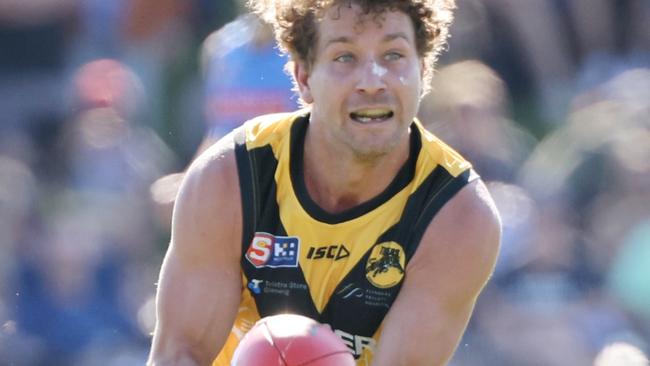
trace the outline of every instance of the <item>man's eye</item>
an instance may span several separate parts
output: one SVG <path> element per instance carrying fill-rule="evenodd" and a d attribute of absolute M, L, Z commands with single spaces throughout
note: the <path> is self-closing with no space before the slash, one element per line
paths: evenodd
<path fill-rule="evenodd" d="M 348 54 L 343 54 L 345 55 L 341 55 L 335 58 L 334 61 L 339 62 L 346 63 L 350 62 L 354 60 L 354 58 L 352 55 Z"/>
<path fill-rule="evenodd" d="M 403 57 L 402 54 L 401 54 L 397 52 L 388 52 L 390 53 L 386 53 L 384 57 L 386 61 L 393 61 L 401 59 Z"/>

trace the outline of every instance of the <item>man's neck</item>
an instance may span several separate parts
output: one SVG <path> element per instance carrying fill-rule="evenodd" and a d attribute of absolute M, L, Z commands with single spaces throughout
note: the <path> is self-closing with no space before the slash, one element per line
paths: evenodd
<path fill-rule="evenodd" d="M 330 146 L 322 139 L 311 138 L 308 130 L 304 148 L 304 181 L 311 199 L 324 210 L 331 213 L 340 213 L 376 197 L 388 187 L 409 157 L 410 147 L 408 133 L 404 138 L 404 140 L 389 153 L 371 158 L 359 158 L 351 151 Z"/>

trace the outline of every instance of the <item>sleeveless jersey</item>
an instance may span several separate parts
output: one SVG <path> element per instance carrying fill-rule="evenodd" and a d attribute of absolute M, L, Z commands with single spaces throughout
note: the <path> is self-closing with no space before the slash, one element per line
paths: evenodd
<path fill-rule="evenodd" d="M 308 195 L 303 175 L 303 146 L 310 116 L 303 111 L 298 113 L 267 115 L 247 122 L 235 132 L 235 149 L 244 217 L 241 261 L 243 288 L 241 304 L 229 338 L 213 365 L 227 366 L 241 337 L 262 317 L 287 312 L 301 314 L 330 325 L 354 354 L 358 365 L 369 365 L 381 333 L 382 321 L 399 292 L 408 262 L 417 248 L 426 228 L 440 208 L 476 175 L 467 161 L 429 132 L 416 120 L 411 125 L 409 158 L 385 191 L 368 201 L 341 213 L 333 214 L 323 210 Z"/>

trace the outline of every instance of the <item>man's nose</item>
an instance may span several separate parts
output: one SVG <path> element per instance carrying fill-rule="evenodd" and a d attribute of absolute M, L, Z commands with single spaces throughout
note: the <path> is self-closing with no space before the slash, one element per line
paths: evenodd
<path fill-rule="evenodd" d="M 374 94 L 382 92 L 386 89 L 385 75 L 388 71 L 387 69 L 379 64 L 374 59 L 366 62 L 361 66 L 360 75 L 357 85 L 357 91 L 369 94 Z"/>

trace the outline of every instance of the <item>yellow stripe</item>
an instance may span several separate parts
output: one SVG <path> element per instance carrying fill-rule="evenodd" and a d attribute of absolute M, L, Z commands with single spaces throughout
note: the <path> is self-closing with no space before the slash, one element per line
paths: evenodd
<path fill-rule="evenodd" d="M 415 179 L 421 182 L 431 171 L 437 165 L 443 166 L 452 176 L 456 177 L 465 171 L 471 168 L 471 164 L 467 161 L 459 154 L 433 134 L 424 128 L 419 120 L 415 119 L 415 123 L 418 127 L 422 136 L 422 147 L 418 161 L 417 166 L 418 177 Z"/>
<path fill-rule="evenodd" d="M 290 132 L 290 128 L 293 121 L 299 116 L 304 114 L 305 112 L 301 110 L 293 113 L 280 113 L 261 116 L 248 121 L 244 124 L 246 131 L 246 143 L 248 150 L 267 145 L 272 145 L 274 152 L 278 148 L 280 144 L 289 144 L 288 136 Z"/>
<path fill-rule="evenodd" d="M 241 339 L 252 327 L 260 318 L 260 315 L 258 314 L 255 302 L 250 293 L 246 287 L 248 281 L 245 275 L 242 272 L 242 282 L 244 286 L 242 293 L 242 300 L 239 307 L 237 316 L 232 329 L 221 351 L 215 360 L 213 361 L 212 366 L 230 366 L 230 361 Z"/>

